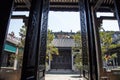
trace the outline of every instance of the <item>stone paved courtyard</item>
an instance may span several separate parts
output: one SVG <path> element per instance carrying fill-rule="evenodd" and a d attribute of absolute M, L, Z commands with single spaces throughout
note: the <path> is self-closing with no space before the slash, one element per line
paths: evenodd
<path fill-rule="evenodd" d="M 46 74 L 45 79 L 46 80 L 82 80 L 84 79 L 80 78 L 79 74 Z"/>

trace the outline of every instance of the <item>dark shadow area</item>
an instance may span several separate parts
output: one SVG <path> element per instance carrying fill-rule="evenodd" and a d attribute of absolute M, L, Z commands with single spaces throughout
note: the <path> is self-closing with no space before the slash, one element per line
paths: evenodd
<path fill-rule="evenodd" d="M 71 78 L 82 78 L 82 76 L 71 76 Z"/>

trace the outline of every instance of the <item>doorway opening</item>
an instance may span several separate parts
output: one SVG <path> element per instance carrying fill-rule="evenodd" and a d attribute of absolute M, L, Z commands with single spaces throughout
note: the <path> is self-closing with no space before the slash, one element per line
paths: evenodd
<path fill-rule="evenodd" d="M 52 49 L 48 48 L 49 51 L 48 56 L 46 60 L 47 60 L 46 67 L 46 75 L 45 79 L 48 80 L 52 79 L 49 77 L 57 76 L 61 76 L 60 80 L 61 79 L 62 79 L 65 77 L 60 75 L 66 75 L 67 77 L 67 79 L 80 79 L 80 69 L 82 66 L 82 56 L 81 49 L 79 49 L 81 46 L 81 38 L 80 27 L 79 12 L 70 12 L 64 11 L 66 12 L 55 11 L 51 11 L 49 12 L 48 25 L 48 35 L 47 42 L 49 41 L 50 37 L 49 37 L 50 35 L 53 36 L 51 42 L 52 43 L 48 43 L 47 46 L 52 45 L 51 47 L 56 48 L 57 51 L 53 52 L 52 53 Z M 74 76 L 76 77 L 71 77 Z M 50 30 L 50 34 L 49 32 Z M 79 55 L 79 59 L 78 57 Z"/>
<path fill-rule="evenodd" d="M 47 73 L 46 74 L 53 73 L 72 73 L 78 71 L 82 69 L 84 78 L 92 80 L 103 79 L 115 79 L 113 80 L 119 79 L 119 71 L 120 73 L 119 66 L 120 65 L 119 58 L 120 58 L 119 51 L 120 47 L 119 46 L 119 28 L 115 26 L 111 28 L 107 26 L 107 28 L 100 25 L 103 23 L 107 21 L 103 19 L 108 19 L 108 20 L 117 18 L 119 23 L 119 5 L 120 1 L 118 0 L 106 0 L 102 1 L 98 0 L 20 0 L 7 0 L 11 2 L 9 3 L 4 2 L 4 0 L 0 0 L 5 4 L 0 3 L 1 7 L 2 5 L 1 12 L 2 16 L 0 16 L 2 18 L 0 22 L 1 22 L 2 26 L 0 26 L 1 39 L 0 48 L 1 53 L 0 54 L 0 69 L 1 67 L 0 74 L 0 79 L 4 79 L 5 80 L 6 78 L 12 80 L 20 78 L 20 76 L 22 77 L 21 80 L 27 79 L 28 80 L 35 79 L 35 80 L 39 79 L 43 79 L 45 77 L 45 72 Z M 20 35 L 21 35 L 21 38 L 16 38 L 14 31 L 18 29 L 18 27 L 9 33 L 6 32 L 8 32 L 8 28 L 10 16 L 12 18 L 17 18 L 21 19 L 22 18 L 25 23 L 25 26 L 22 26 L 22 28 L 27 28 L 27 32 L 25 32 L 21 29 Z M 53 11 L 56 11 L 55 13 L 59 13 L 57 11 L 68 14 L 65 16 L 62 14 L 63 19 L 61 21 L 61 17 L 60 14 L 55 17 L 55 14 L 51 19 L 57 18 L 51 26 L 52 22 L 49 21 L 50 24 L 48 25 L 47 24 L 49 18 L 48 17 L 48 12 L 50 13 L 54 13 Z M 16 11 L 26 11 L 30 12 L 30 15 L 26 17 L 26 16 L 19 13 L 20 15 L 14 15 L 10 13 Z M 22 54 L 18 55 L 19 53 L 23 53 L 24 50 L 24 53 L 23 64 L 17 64 L 21 58 Z M 100 12 L 107 13 L 107 16 L 104 16 L 96 17 L 97 12 Z M 79 11 L 81 15 L 76 18 L 80 20 L 74 20 L 75 17 L 69 18 L 75 14 L 79 14 L 79 13 L 75 13 L 75 12 Z M 22 65 L 22 75 L 17 76 L 17 74 Z M 21 45 L 17 43 L 24 43 L 26 47 L 18 47 Z M 112 16 L 108 16 L 108 12 L 112 12 Z M 23 35 L 21 32 L 27 33 L 27 35 Z M 77 24 L 81 24 L 81 26 L 74 26 Z M 106 29 L 111 29 L 115 31 L 109 31 Z M 18 23 L 15 23 L 16 25 L 21 27 Z M 82 37 L 82 47 L 80 41 Z M 80 31 L 79 29 L 75 27 L 81 27 Z M 73 10 L 74 12 L 75 10 L 74 14 L 71 14 Z M 66 22 L 64 26 L 62 22 Z M 115 21 L 112 21 L 108 23 L 107 24 L 111 23 Z M 3 8 L 4 7 L 7 9 L 2 10 Z M 27 40 L 25 42 L 25 44 L 23 40 Z M 81 59 L 81 54 L 79 53 L 82 53 L 82 57 Z M 76 23 L 77 21 L 81 23 Z M 83 61 L 83 66 L 81 65 L 82 63 Z M 65 11 L 69 11 L 70 12 L 65 12 Z M 73 27 L 71 30 L 71 26 Z M 49 33 L 47 36 L 47 32 Z M 75 22 L 72 24 L 70 23 Z M 73 30 L 78 29 L 75 31 Z M 46 38 L 49 37 L 50 39 Z M 72 20 L 72 22 L 69 21 Z M 54 25 L 57 24 L 57 26 Z M 52 27 L 54 28 L 49 28 Z M 58 31 L 53 31 L 56 30 Z M 47 47 L 46 45 L 47 42 Z"/>

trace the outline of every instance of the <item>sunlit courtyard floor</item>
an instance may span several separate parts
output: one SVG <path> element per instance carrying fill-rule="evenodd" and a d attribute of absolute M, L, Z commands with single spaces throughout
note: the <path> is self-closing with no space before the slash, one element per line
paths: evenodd
<path fill-rule="evenodd" d="M 82 77 L 81 78 L 79 74 L 46 74 L 45 79 L 46 80 L 83 80 Z"/>

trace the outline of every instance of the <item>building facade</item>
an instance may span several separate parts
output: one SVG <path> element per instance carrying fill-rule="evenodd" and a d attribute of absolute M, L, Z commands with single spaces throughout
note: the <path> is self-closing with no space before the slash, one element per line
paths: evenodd
<path fill-rule="evenodd" d="M 59 69 L 70 70 L 77 71 L 77 67 L 76 69 L 74 62 L 75 54 L 77 53 L 73 52 L 73 49 L 71 48 L 75 47 L 75 42 L 73 38 L 73 36 L 76 34 L 73 32 L 64 32 L 60 31 L 62 32 L 53 32 L 54 36 L 55 36 L 52 42 L 53 46 L 54 45 L 57 49 L 58 47 L 59 55 L 53 55 L 53 59 L 51 61 L 49 58 L 49 64 L 46 70 L 50 70 L 54 69 L 59 70 Z"/>
<path fill-rule="evenodd" d="M 10 34 L 8 34 L 6 39 L 4 49 L 2 53 L 2 65 L 1 63 L 2 68 L 10 68 L 16 70 L 18 66 L 18 60 L 15 58 L 11 59 L 12 55 L 17 55 L 18 53 L 18 44 L 20 43 L 20 39 Z"/>
<path fill-rule="evenodd" d="M 100 43 L 98 30 L 100 26 L 102 19 L 116 19 L 118 20 L 119 28 L 120 26 L 120 0 L 21 0 L 1 0 L 0 5 L 1 10 L 0 21 L 1 22 L 0 27 L 0 53 L 3 53 L 2 52 L 4 48 L 4 42 L 6 38 L 7 33 L 10 20 L 11 17 L 17 17 L 11 14 L 14 11 L 29 11 L 30 13 L 28 22 L 26 22 L 28 29 L 26 37 L 26 41 L 25 45 L 24 52 L 25 53 L 23 57 L 24 58 L 23 63 L 22 73 L 21 76 L 21 80 L 29 80 L 33 79 L 36 80 L 38 79 L 45 80 L 45 61 L 46 43 L 47 33 L 48 13 L 50 11 L 76 11 L 80 12 L 80 22 L 82 41 L 82 46 L 83 62 L 83 66 L 84 66 L 83 70 L 83 74 L 84 78 L 91 80 L 97 80 L 102 79 L 105 75 L 102 74 L 104 73 L 101 63 L 102 65 L 102 61 L 100 56 L 102 55 L 100 49 Z M 99 18 L 96 15 L 97 12 L 108 13 L 106 12 L 111 12 L 115 15 L 111 16 L 107 16 Z M 120 78 L 115 78 L 112 80 L 116 80 Z M 17 18 L 19 17 L 20 19 L 21 15 L 20 14 Z M 1 58 L 0 59 L 0 63 L 1 62 Z M 0 54 L 0 58 L 1 57 L 1 54 Z M 41 58 L 38 60 L 36 59 Z M 32 55 L 32 59 L 31 57 Z"/>

